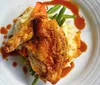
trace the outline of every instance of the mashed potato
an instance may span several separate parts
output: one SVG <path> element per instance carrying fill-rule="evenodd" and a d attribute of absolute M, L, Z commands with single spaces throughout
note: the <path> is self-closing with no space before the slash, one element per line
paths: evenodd
<path fill-rule="evenodd" d="M 67 49 L 67 59 L 69 60 L 68 64 L 72 62 L 75 58 L 79 56 L 81 53 L 80 49 L 79 49 L 81 44 L 80 43 L 80 34 L 81 32 L 74 26 L 67 24 L 68 25 L 64 25 L 62 28 L 64 32 L 67 39 L 68 44 Z"/>

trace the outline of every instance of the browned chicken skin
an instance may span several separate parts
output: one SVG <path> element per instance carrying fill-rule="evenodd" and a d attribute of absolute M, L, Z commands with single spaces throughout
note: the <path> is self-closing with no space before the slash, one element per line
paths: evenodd
<path fill-rule="evenodd" d="M 7 53 L 15 50 L 18 46 L 24 42 L 25 42 L 29 40 L 33 37 L 33 27 L 31 21 L 29 22 L 30 21 L 26 21 L 26 22 L 22 24 L 21 28 L 18 32 L 14 34 L 12 38 L 11 37 L 5 45 L 4 48 Z"/>
<path fill-rule="evenodd" d="M 38 1 L 34 9 L 30 15 L 29 19 L 23 23 L 22 24 L 18 32 L 16 33 L 14 33 L 13 37 L 10 39 L 8 41 L 5 45 L 4 48 L 7 53 L 8 53 L 15 50 L 19 45 L 29 40 L 33 37 L 33 26 L 31 22 L 36 16 L 40 16 L 40 15 L 48 17 L 47 16 L 45 6 L 43 3 L 39 2 Z M 27 8 L 23 14 L 21 16 L 27 11 L 29 11 L 30 7 L 28 8 Z"/>
<path fill-rule="evenodd" d="M 60 27 L 58 25 L 56 21 L 57 20 L 50 20 L 44 17 L 40 18 L 42 17 L 38 17 L 34 19 L 33 22 L 36 26 L 35 28 L 34 26 L 34 36 L 32 40 L 27 42 L 28 43 L 24 43 L 24 46 L 28 49 L 29 53 L 28 56 L 29 54 L 29 60 L 33 69 L 38 73 L 37 69 L 39 70 L 42 65 L 41 63 L 40 67 L 35 68 L 36 66 L 32 63 L 32 59 L 33 57 L 40 61 L 41 62 L 47 67 L 43 69 L 43 70 L 39 72 L 41 78 L 45 77 L 48 80 L 52 83 L 55 84 L 61 77 L 62 70 L 64 67 L 65 66 L 64 63 L 66 60 L 67 43 L 64 33 Z M 42 75 L 45 73 L 47 75 Z"/>
<path fill-rule="evenodd" d="M 35 12 L 38 11 L 40 11 L 40 13 L 34 13 L 30 16 L 35 17 L 29 20 L 31 21 L 27 21 L 24 23 L 19 31 L 20 32 L 15 33 L 12 38 L 8 40 L 9 41 L 5 44 L 4 48 L 6 52 L 10 52 L 16 49 L 17 49 L 18 46 L 21 45 L 28 50 L 28 59 L 33 70 L 38 74 L 39 74 L 40 78 L 44 81 L 49 81 L 53 84 L 57 83 L 57 81 L 59 81 L 61 77 L 62 71 L 66 64 L 66 60 L 67 52 L 66 54 L 67 48 L 67 41 L 64 33 L 62 29 L 59 27 L 57 22 L 55 21 L 57 20 L 52 20 L 47 18 L 47 14 L 45 13 L 43 14 L 41 11 L 46 12 L 45 9 L 44 4 L 43 7 L 41 3 L 39 3 L 39 5 L 36 9 L 41 6 L 42 10 L 39 8 L 39 10 L 35 10 Z"/>

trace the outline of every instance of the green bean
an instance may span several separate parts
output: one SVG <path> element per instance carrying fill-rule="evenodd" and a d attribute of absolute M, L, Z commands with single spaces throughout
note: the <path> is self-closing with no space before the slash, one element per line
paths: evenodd
<path fill-rule="evenodd" d="M 75 18 L 76 16 L 75 15 L 71 15 L 63 14 L 62 19 L 59 21 L 57 21 L 60 27 L 61 26 L 62 26 L 66 19 L 71 18 Z M 51 19 L 57 19 L 58 15 L 57 12 L 55 15 L 51 16 Z"/>
<path fill-rule="evenodd" d="M 57 11 L 61 6 L 59 3 L 58 5 L 56 5 L 48 10 L 47 13 L 50 14 L 51 14 Z"/>
<path fill-rule="evenodd" d="M 62 18 L 75 18 L 77 16 L 73 15 L 70 15 L 64 14 Z"/>
<path fill-rule="evenodd" d="M 51 19 L 54 17 L 52 16 L 47 16 Z"/>
<path fill-rule="evenodd" d="M 59 22 L 61 19 L 66 9 L 65 5 L 60 11 L 57 18 L 57 22 Z"/>
<path fill-rule="evenodd" d="M 30 67 L 29 71 L 32 76 L 35 74 L 35 71 Z"/>
<path fill-rule="evenodd" d="M 31 72 L 32 77 L 35 73 L 35 71 L 31 71 Z"/>
<path fill-rule="evenodd" d="M 30 65 L 29 72 L 33 71 L 32 67 Z"/>
<path fill-rule="evenodd" d="M 61 17 L 63 18 L 67 18 L 65 19 L 71 18 L 75 18 L 77 16 L 73 15 L 69 15 L 65 14 Z M 48 17 L 52 19 L 57 19 L 58 14 L 55 14 L 55 15 Z"/>
<path fill-rule="evenodd" d="M 57 19 L 58 15 L 59 14 L 55 14 L 52 18 L 53 19 Z"/>
<path fill-rule="evenodd" d="M 59 22 L 59 26 L 62 26 L 66 20 L 66 18 L 64 18 Z"/>
<path fill-rule="evenodd" d="M 36 75 L 34 80 L 32 84 L 32 85 L 36 85 L 37 82 L 39 78 L 39 75 Z"/>

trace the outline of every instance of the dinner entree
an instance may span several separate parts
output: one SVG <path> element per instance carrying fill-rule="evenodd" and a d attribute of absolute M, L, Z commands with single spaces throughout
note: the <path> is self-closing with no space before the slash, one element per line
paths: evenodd
<path fill-rule="evenodd" d="M 78 57 L 84 52 L 87 50 L 82 48 L 87 45 L 81 40 L 80 34 L 81 36 L 81 31 L 85 26 L 85 19 L 82 17 L 80 17 L 77 5 L 70 1 L 61 1 L 53 0 L 55 1 L 47 2 L 37 2 L 35 6 L 36 7 L 28 7 L 17 19 L 14 25 L 13 34 L 11 38 L 4 44 L 3 48 L 7 54 L 15 50 L 17 50 L 18 54 L 22 55 L 23 58 L 26 64 L 31 68 L 30 72 L 35 76 L 35 78 L 32 84 L 33 85 L 35 85 L 39 77 L 45 84 L 48 81 L 53 84 L 55 84 L 62 78 L 66 76 L 70 68 L 70 71 L 74 66 L 74 65 L 73 61 Z M 65 13 L 67 7 L 69 9 L 73 12 L 73 15 L 69 15 Z M 69 19 L 73 19 L 75 26 L 66 22 Z M 50 4 L 51 5 L 55 5 L 51 7 L 49 8 L 48 8 Z"/>

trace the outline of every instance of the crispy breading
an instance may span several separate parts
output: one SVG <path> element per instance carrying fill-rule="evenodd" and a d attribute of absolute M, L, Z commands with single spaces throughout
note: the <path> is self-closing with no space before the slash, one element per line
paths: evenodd
<path fill-rule="evenodd" d="M 28 41 L 29 40 L 33 37 L 33 28 L 32 23 L 29 23 L 29 21 L 25 21 L 27 22 L 23 23 L 21 29 L 20 28 L 19 32 L 18 32 L 13 35 L 14 36 L 10 38 L 5 45 L 4 48 L 7 53 L 15 50 L 18 46 L 24 42 Z"/>
<path fill-rule="evenodd" d="M 35 27 L 34 32 L 34 37 L 32 42 L 32 40 L 26 43 L 24 43 L 24 46 L 28 49 L 29 53 L 29 61 L 31 62 L 32 57 L 34 57 L 38 60 L 42 62 L 44 65 L 45 63 L 45 65 L 47 69 L 46 74 L 47 74 L 46 76 L 47 80 L 54 84 L 58 81 L 60 80 L 63 67 L 65 63 L 67 54 L 66 55 L 67 47 L 67 43 L 66 38 L 63 31 L 58 25 L 56 21 L 57 20 L 50 20 L 46 18 L 42 18 L 42 19 L 40 17 L 34 20 L 36 21 L 33 21 L 38 23 L 37 27 Z M 31 65 L 35 71 L 34 67 L 35 68 L 34 64 L 31 63 Z M 37 69 L 39 69 L 38 67 L 37 65 Z M 41 70 L 41 74 L 43 74 L 42 72 Z M 43 77 L 45 76 L 41 76 L 41 78 Z M 41 19 L 42 20 L 40 20 L 37 19 Z M 38 22 L 39 21 L 39 24 Z"/>

